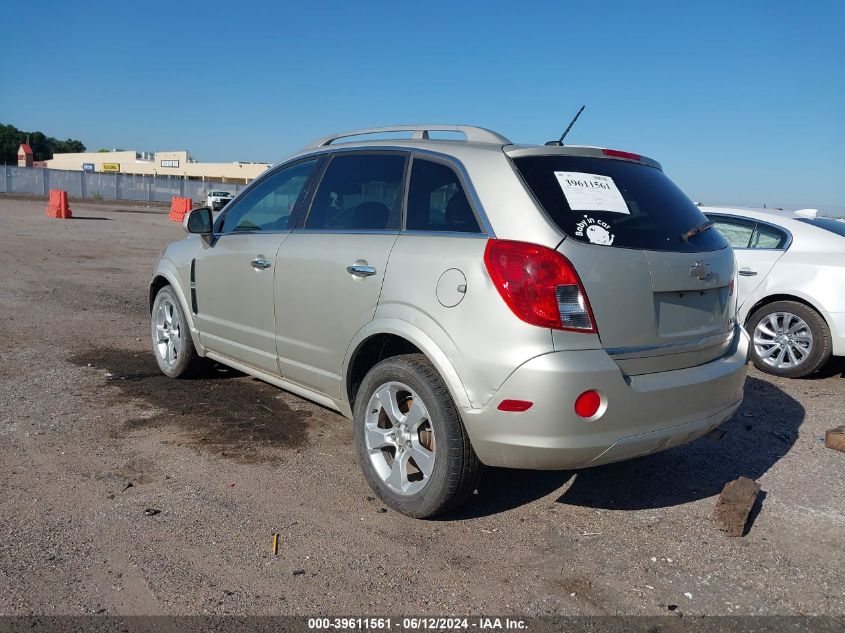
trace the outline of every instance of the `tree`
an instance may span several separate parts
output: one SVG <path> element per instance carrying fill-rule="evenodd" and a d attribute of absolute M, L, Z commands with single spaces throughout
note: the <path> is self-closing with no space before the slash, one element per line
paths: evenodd
<path fill-rule="evenodd" d="M 38 161 L 47 160 L 53 157 L 53 153 L 84 152 L 86 148 L 82 142 L 72 139 L 61 140 L 47 136 L 42 132 L 38 131 L 28 132 L 17 129 L 14 125 L 0 124 L 0 161 L 6 164 L 17 165 L 17 151 L 20 145 L 26 142 L 29 135 L 29 144 L 33 151 L 33 159 Z"/>

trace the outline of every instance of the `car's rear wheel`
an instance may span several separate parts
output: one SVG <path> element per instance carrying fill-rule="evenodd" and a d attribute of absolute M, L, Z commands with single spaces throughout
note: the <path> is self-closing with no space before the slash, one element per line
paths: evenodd
<path fill-rule="evenodd" d="M 158 291 L 153 304 L 151 315 L 151 333 L 153 349 L 157 363 L 162 373 L 172 378 L 182 377 L 190 374 L 198 365 L 199 359 L 194 346 L 189 327 L 178 298 L 171 286 L 164 286 Z"/>
<path fill-rule="evenodd" d="M 370 486 L 387 505 L 409 516 L 420 518 L 430 517 L 453 509 L 465 502 L 476 486 L 481 472 L 481 465 L 472 448 L 457 409 L 441 377 L 423 354 L 412 354 L 388 358 L 374 366 L 365 376 L 357 393 L 354 410 L 354 434 L 359 463 Z"/>
<path fill-rule="evenodd" d="M 813 309 L 803 304 L 792 301 L 779 301 L 763 306 L 754 313 L 749 321 L 747 329 L 752 335 L 751 358 L 757 368 L 767 373 L 790 378 L 806 376 L 818 370 L 827 362 L 831 355 L 831 339 L 829 329 L 823 318 Z"/>

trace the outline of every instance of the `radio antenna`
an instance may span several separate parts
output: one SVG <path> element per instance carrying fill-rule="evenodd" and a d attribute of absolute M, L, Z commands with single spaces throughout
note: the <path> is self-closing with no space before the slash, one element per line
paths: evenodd
<path fill-rule="evenodd" d="M 545 144 L 550 145 L 562 146 L 564 145 L 563 141 L 585 108 L 585 105 L 582 105 L 563 133 L 558 141 L 550 141 Z"/>

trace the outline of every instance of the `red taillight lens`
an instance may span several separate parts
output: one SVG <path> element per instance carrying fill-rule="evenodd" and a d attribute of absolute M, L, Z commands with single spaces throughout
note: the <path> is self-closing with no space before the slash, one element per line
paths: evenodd
<path fill-rule="evenodd" d="M 590 418 L 596 415 L 601 405 L 601 396 L 597 391 L 589 390 L 579 395 L 575 402 L 574 407 L 576 414 L 583 418 Z"/>
<path fill-rule="evenodd" d="M 572 264 L 557 251 L 535 244 L 504 240 L 488 240 L 484 257 L 485 265 L 496 288 L 515 315 L 530 324 L 550 328 L 595 333 L 594 319 L 582 285 Z"/>
<path fill-rule="evenodd" d="M 614 157 L 623 158 L 636 161 L 640 161 L 642 157 L 637 154 L 623 151 L 610 149 L 603 149 L 602 151 L 604 155 Z"/>
<path fill-rule="evenodd" d="M 521 400 L 507 399 L 500 402 L 497 408 L 501 411 L 512 412 L 525 412 L 533 406 L 533 402 Z"/>

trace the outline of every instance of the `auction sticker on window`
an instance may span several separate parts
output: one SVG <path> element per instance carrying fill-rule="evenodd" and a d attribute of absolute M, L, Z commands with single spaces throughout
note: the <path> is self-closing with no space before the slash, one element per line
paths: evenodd
<path fill-rule="evenodd" d="M 554 171 L 566 199 L 572 211 L 601 211 L 630 214 L 629 210 L 612 177 L 587 173 Z"/>

